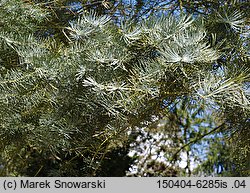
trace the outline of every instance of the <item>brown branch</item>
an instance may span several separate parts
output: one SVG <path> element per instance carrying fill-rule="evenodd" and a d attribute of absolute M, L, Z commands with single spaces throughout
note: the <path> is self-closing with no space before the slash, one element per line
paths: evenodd
<path fill-rule="evenodd" d="M 202 135 L 198 138 L 196 138 L 185 144 L 181 147 L 174 153 L 170 162 L 171 163 L 172 163 L 178 154 L 179 153 L 186 147 L 194 143 L 195 143 L 200 140 L 209 135 L 222 128 L 225 124 L 226 123 L 222 123 L 222 124 L 217 127 L 216 127 L 207 133 L 206 133 Z"/>

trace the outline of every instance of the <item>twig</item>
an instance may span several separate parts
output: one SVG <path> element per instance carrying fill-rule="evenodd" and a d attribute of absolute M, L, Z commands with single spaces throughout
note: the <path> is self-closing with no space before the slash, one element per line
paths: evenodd
<path fill-rule="evenodd" d="M 181 152 L 181 150 L 182 150 L 186 147 L 194 143 L 195 143 L 205 137 L 209 135 L 223 127 L 225 124 L 226 123 L 222 123 L 222 124 L 215 128 L 210 131 L 209 132 L 202 135 L 200 137 L 190 141 L 191 142 L 189 142 L 185 144 L 181 147 L 173 154 L 172 159 L 170 162 L 171 164 L 174 160 L 174 159 L 177 155 L 177 154 Z"/>
<path fill-rule="evenodd" d="M 42 165 L 36 173 L 34 177 L 38 177 L 37 176 L 43 168 L 45 166 Z"/>

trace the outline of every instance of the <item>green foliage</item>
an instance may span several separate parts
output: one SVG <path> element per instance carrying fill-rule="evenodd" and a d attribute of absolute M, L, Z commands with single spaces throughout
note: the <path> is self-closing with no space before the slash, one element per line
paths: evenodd
<path fill-rule="evenodd" d="M 109 158 L 119 155 L 113 163 L 114 168 L 120 162 L 124 163 L 124 171 L 132 161 L 124 155 L 128 150 L 124 149 L 124 144 L 129 138 L 128 133 L 132 128 L 141 127 L 146 123 L 154 122 L 154 117 L 158 117 L 162 111 L 162 101 L 166 100 L 171 104 L 178 99 L 192 96 L 196 101 L 201 100 L 206 107 L 219 110 L 218 114 L 225 118 L 225 122 L 231 130 L 237 129 L 237 124 L 241 125 L 241 121 L 232 118 L 235 112 L 241 113 L 243 117 L 249 117 L 249 49 L 246 43 L 249 39 L 245 23 L 244 14 L 238 11 L 229 14 L 227 8 L 217 12 L 217 20 L 212 20 L 213 14 L 205 20 L 183 14 L 176 17 L 172 15 L 158 17 L 152 16 L 145 20 L 140 21 L 119 19 L 114 23 L 111 16 L 101 15 L 92 11 L 86 12 L 88 5 L 84 4 L 83 9 L 79 13 L 67 14 L 58 7 L 57 1 L 51 3 L 45 2 L 14 0 L 0 0 L 0 7 L 0 72 L 0 136 L 1 140 L 0 149 L 2 170 L 0 175 L 9 176 L 71 176 L 122 175 L 126 172 L 120 170 L 119 174 L 112 174 L 112 167 L 105 169 Z M 164 168 L 177 175 L 176 168 L 154 163 L 149 167 L 155 169 Z M 222 66 L 222 70 L 213 71 L 213 66 L 221 59 L 226 61 Z M 187 128 L 190 128 L 190 117 L 185 114 Z M 193 136 L 197 138 L 193 131 L 189 131 Z M 219 32 L 220 28 L 224 29 L 223 34 Z M 110 5 L 102 3 L 105 8 Z M 70 2 L 62 1 L 62 5 Z M 245 152 L 244 160 L 248 158 Z M 206 135 L 200 131 L 199 135 Z M 66 10 L 71 10 L 69 5 Z"/>

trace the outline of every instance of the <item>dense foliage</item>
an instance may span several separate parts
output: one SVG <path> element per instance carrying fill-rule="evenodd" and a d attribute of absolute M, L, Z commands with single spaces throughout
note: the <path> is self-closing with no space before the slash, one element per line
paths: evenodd
<path fill-rule="evenodd" d="M 211 168 L 218 164 L 231 175 L 248 176 L 249 172 L 250 145 L 249 140 L 249 117 L 250 113 L 249 96 L 249 15 L 245 9 L 248 5 L 246 1 L 223 1 L 218 4 L 205 2 L 201 3 L 185 1 L 155 1 L 155 4 L 149 1 L 136 1 L 131 4 L 126 4 L 122 1 L 56 1 L 42 1 L 0 0 L 0 85 L 0 152 L 1 176 L 123 176 L 134 163 L 139 169 L 134 176 L 166 176 L 191 175 L 191 159 L 200 164 L 192 174 L 205 173 L 209 175 L 213 172 Z M 156 154 L 164 153 L 165 162 L 160 162 L 151 155 L 145 161 L 137 154 L 144 151 L 140 144 L 152 139 L 156 143 L 155 148 Z M 184 153 L 188 162 L 184 170 L 178 167 Z M 130 157 L 128 152 L 133 149 L 137 153 Z M 204 153 L 208 155 L 203 158 L 198 157 Z M 154 140 L 154 134 L 160 135 Z"/>

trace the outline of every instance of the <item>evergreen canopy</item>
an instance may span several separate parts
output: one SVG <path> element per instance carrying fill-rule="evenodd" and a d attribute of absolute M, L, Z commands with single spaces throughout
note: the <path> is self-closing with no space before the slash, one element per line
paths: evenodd
<path fill-rule="evenodd" d="M 51 25 L 44 25 L 55 19 L 52 10 L 40 3 L 17 0 L 0 0 L 0 140 L 0 162 L 3 166 L 2 175 L 91 176 L 98 175 L 98 171 L 107 153 L 118 147 L 123 147 L 128 139 L 128 134 L 131 128 L 138 127 L 161 113 L 164 100 L 172 104 L 177 98 L 187 97 L 201 102 L 206 108 L 215 110 L 224 119 L 225 129 L 236 129 L 242 132 L 248 132 L 250 111 L 249 98 L 249 30 L 243 12 L 224 9 L 213 15 L 215 18 L 204 18 L 185 14 L 173 15 L 151 16 L 138 22 L 132 19 L 121 19 L 115 23 L 110 15 L 100 15 L 93 11 L 86 13 L 82 12 L 76 18 L 72 18 L 56 27 L 61 36 L 52 30 Z M 240 140 L 242 135 L 238 133 Z M 226 38 L 224 33 L 229 34 Z"/>

